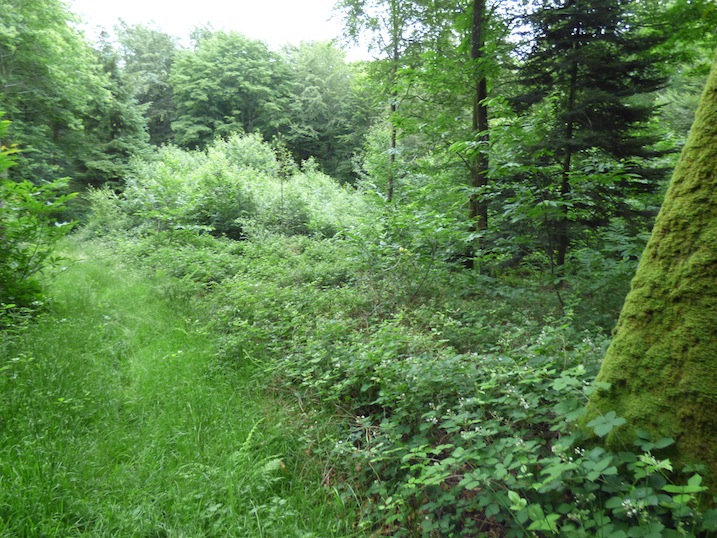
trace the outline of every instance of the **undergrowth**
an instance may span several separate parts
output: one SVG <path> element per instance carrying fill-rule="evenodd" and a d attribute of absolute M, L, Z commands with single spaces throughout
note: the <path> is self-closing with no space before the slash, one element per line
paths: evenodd
<path fill-rule="evenodd" d="M 362 509 L 355 522 L 363 532 L 395 536 L 545 536 L 555 534 L 568 537 L 707 536 L 717 528 L 717 512 L 706 509 L 700 468 L 675 469 L 668 456 L 672 438 L 651 439 L 646 435 L 615 453 L 601 449 L 599 440 L 625 421 L 611 413 L 579 428 L 588 394 L 601 388 L 593 383 L 609 337 L 589 323 L 574 323 L 569 315 L 539 302 L 543 289 L 526 287 L 521 294 L 496 278 L 462 272 L 402 249 L 383 246 L 373 253 L 345 238 L 322 239 L 269 234 L 239 243 L 197 237 L 186 244 L 214 241 L 212 248 L 194 250 L 190 261 L 171 245 L 177 234 L 128 240 L 117 249 L 164 274 L 170 272 L 208 293 L 222 364 L 231 369 L 258 367 L 280 398 L 294 400 L 308 417 L 327 411 L 341 420 L 342 429 L 325 432 L 309 425 L 302 437 L 305 449 L 327 463 L 323 482 L 346 500 L 362 498 Z M 183 272 L 194 263 L 201 267 Z"/>
<path fill-rule="evenodd" d="M 667 454 L 674 439 L 642 437 L 616 454 L 605 451 L 597 441 L 625 421 L 612 413 L 579 428 L 589 394 L 600 387 L 592 384 L 609 339 L 599 331 L 576 330 L 569 316 L 553 317 L 543 308 L 541 319 L 528 292 L 525 302 L 500 300 L 501 288 L 473 292 L 468 298 L 449 290 L 450 269 L 432 269 L 426 280 L 421 260 L 406 260 L 403 252 L 396 254 L 391 267 L 378 277 L 375 264 L 354 272 L 350 287 L 344 278 L 331 287 L 312 278 L 298 278 L 316 255 L 314 249 L 298 248 L 295 241 L 275 239 L 284 249 L 261 244 L 264 257 L 253 257 L 250 266 L 217 289 L 218 318 L 226 327 L 225 351 L 234 361 L 261 360 L 280 390 L 322 408 L 333 408 L 344 417 L 344 434 L 326 441 L 322 449 L 334 461 L 337 484 L 359 484 L 366 499 L 363 527 L 394 536 L 523 536 L 558 534 L 562 536 L 698 536 L 717 529 L 716 511 L 701 511 L 702 478 L 697 468 L 674 469 Z M 360 268 L 351 245 L 326 245 L 326 255 L 333 251 L 338 269 L 343 258 Z M 420 285 L 422 297 L 417 302 L 415 291 Z"/>

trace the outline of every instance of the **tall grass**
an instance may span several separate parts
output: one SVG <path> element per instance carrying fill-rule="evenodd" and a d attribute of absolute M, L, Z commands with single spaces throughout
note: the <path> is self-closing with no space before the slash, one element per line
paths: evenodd
<path fill-rule="evenodd" d="M 167 302 L 166 282 L 150 280 L 127 267 L 103 259 L 101 250 L 80 251 L 68 243 L 74 263 L 52 283 L 50 312 L 19 336 L 0 342 L 0 536 L 77 536 L 178 537 L 217 536 L 282 537 L 357 536 L 352 527 L 355 510 L 322 484 L 323 468 L 305 455 L 300 415 L 263 391 L 249 363 L 239 368 L 224 369 L 215 359 L 215 342 L 198 305 L 182 294 Z"/>

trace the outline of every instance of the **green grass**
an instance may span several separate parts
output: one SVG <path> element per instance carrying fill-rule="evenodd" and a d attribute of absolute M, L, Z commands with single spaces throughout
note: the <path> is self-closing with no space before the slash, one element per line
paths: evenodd
<path fill-rule="evenodd" d="M 168 283 L 151 279 L 101 256 L 101 251 L 69 246 L 73 264 L 50 285 L 51 310 L 18 337 L 0 342 L 0 536 L 237 537 L 292 537 L 359 536 L 353 529 L 357 510 L 321 484 L 323 468 L 304 454 L 302 415 L 268 394 L 249 364 L 225 369 L 216 359 L 215 339 L 199 307 L 181 294 L 168 294 Z"/>

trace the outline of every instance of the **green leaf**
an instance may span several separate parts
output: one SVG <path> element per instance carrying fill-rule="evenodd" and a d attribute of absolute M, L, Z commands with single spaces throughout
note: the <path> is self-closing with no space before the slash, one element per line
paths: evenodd
<path fill-rule="evenodd" d="M 529 516 L 532 522 L 527 530 L 556 532 L 557 528 L 557 523 L 562 515 L 553 513 L 545 514 L 541 506 L 534 504 L 528 507 Z"/>
<path fill-rule="evenodd" d="M 672 445 L 676 442 L 675 441 L 674 439 L 670 437 L 666 437 L 668 438 L 663 438 L 654 443 L 654 447 L 657 449 L 662 449 Z"/>
<path fill-rule="evenodd" d="M 515 491 L 509 490 L 507 494 L 509 499 L 512 504 L 509 508 L 513 511 L 522 511 L 527 505 L 527 500 L 523 498 Z"/>
<path fill-rule="evenodd" d="M 704 512 L 702 516 L 702 529 L 709 531 L 717 531 L 717 509 L 711 509 Z"/>
<path fill-rule="evenodd" d="M 588 423 L 587 426 L 593 428 L 596 435 L 600 437 L 604 437 L 616 427 L 623 425 L 627 422 L 626 419 L 617 416 L 615 411 L 610 411 L 604 415 L 597 417 Z"/>
<path fill-rule="evenodd" d="M 492 503 L 487 506 L 485 510 L 485 514 L 490 517 L 491 516 L 493 516 L 497 515 L 500 511 L 500 507 L 498 504 Z"/>
<path fill-rule="evenodd" d="M 688 479 L 688 485 L 693 487 L 700 486 L 702 482 L 702 477 L 698 474 L 694 475 Z"/>
<path fill-rule="evenodd" d="M 500 479 L 504 478 L 507 474 L 507 470 L 503 464 L 501 463 L 500 463 L 496 465 L 494 472 L 494 478 L 496 479 Z"/>
<path fill-rule="evenodd" d="M 695 474 L 688 480 L 688 484 L 683 486 L 675 485 L 670 484 L 663 486 L 662 490 L 671 493 L 684 494 L 697 493 L 708 490 L 708 488 L 700 485 L 702 482 L 702 478 L 699 474 Z"/>
<path fill-rule="evenodd" d="M 658 522 L 653 522 L 646 525 L 642 525 L 637 527 L 631 527 L 627 535 L 632 538 L 662 538 L 662 532 L 665 528 L 665 526 Z"/>

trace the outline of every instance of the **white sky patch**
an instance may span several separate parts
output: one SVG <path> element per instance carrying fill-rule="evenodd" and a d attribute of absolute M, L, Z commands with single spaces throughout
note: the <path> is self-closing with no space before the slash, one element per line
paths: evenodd
<path fill-rule="evenodd" d="M 122 0 L 66 0 L 71 10 L 82 17 L 86 25 L 88 37 L 93 38 L 98 34 L 97 26 L 111 31 L 120 18 L 130 25 L 139 24 L 150 25 L 187 42 L 189 35 L 194 28 L 210 24 L 214 30 L 234 30 L 250 38 L 265 41 L 274 51 L 286 44 L 298 44 L 304 41 L 327 41 L 340 38 L 342 29 L 340 17 L 332 12 L 335 0 Z M 349 53 L 349 59 L 369 58 L 367 53 L 354 50 Z"/>

